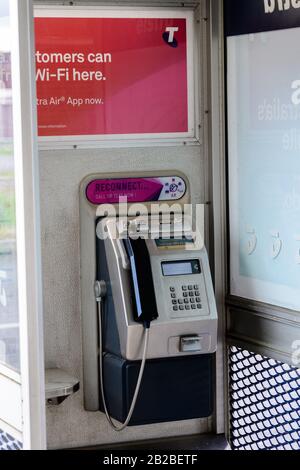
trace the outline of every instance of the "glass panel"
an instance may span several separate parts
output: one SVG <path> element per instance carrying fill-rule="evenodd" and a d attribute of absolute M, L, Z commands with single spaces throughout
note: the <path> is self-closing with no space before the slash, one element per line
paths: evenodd
<path fill-rule="evenodd" d="M 9 0 L 2 0 L 0 6 L 0 362 L 18 370 L 20 365 L 19 356 L 19 341 L 18 308 L 16 240 L 15 207 L 14 172 L 13 137 L 12 106 L 11 56 L 11 36 L 9 16 Z"/>
<path fill-rule="evenodd" d="M 231 37 L 227 39 L 228 55 L 228 132 L 229 154 L 230 222 L 231 288 L 232 294 L 300 311 L 300 118 L 300 80 L 299 65 L 295 58 L 300 47 L 300 28 L 276 31 Z"/>

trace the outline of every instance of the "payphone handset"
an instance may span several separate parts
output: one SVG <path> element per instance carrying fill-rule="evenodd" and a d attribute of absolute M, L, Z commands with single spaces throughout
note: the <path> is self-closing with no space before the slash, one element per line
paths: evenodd
<path fill-rule="evenodd" d="M 135 321 L 148 323 L 157 318 L 158 316 L 153 282 L 150 263 L 149 262 L 149 254 L 145 242 L 142 238 L 134 239 L 127 238 L 123 240 L 127 255 L 130 261 L 130 273 L 131 285 L 133 292 L 133 316 Z"/>

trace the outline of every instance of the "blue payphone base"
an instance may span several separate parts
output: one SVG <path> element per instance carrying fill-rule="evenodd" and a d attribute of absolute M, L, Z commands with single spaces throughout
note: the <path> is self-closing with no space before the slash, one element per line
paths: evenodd
<path fill-rule="evenodd" d="M 142 425 L 154 423 L 174 421 L 208 417 L 213 413 L 213 354 L 208 355 L 196 355 L 162 359 L 147 360 L 141 386 L 134 412 L 129 425 Z M 141 361 L 127 361 L 118 356 L 106 353 L 103 359 L 105 394 L 108 409 L 110 416 L 119 421 L 124 422 L 128 414 L 135 389 Z M 103 411 L 102 403 L 99 408 Z"/>

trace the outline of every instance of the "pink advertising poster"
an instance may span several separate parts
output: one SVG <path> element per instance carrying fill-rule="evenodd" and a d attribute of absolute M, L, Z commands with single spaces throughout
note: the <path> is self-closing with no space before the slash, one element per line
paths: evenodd
<path fill-rule="evenodd" d="M 189 112 L 187 34 L 188 20 L 183 13 L 182 17 L 155 17 L 151 18 L 139 17 L 65 17 L 38 16 L 35 20 L 36 44 L 36 70 L 38 113 L 38 131 L 40 137 L 71 136 L 150 135 L 187 135 L 190 131 Z"/>

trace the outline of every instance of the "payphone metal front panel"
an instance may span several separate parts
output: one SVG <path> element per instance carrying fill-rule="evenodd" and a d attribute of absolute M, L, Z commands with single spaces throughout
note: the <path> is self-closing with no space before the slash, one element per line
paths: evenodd
<path fill-rule="evenodd" d="M 207 254 L 201 237 L 198 233 L 198 240 L 192 239 L 185 241 L 172 231 L 172 247 L 169 239 L 151 238 L 151 233 L 147 233 L 147 238 L 144 242 L 149 253 L 158 317 L 151 325 L 148 351 L 147 355 L 148 359 L 171 357 L 190 354 L 210 354 L 216 351 L 217 333 L 217 315 Z M 142 356 L 142 345 L 143 327 L 134 320 L 133 308 L 132 289 L 130 282 L 130 268 L 128 258 L 118 232 L 118 239 L 114 239 L 109 235 L 117 233 L 118 220 L 106 218 L 98 222 L 97 229 L 98 234 L 108 234 L 105 240 L 96 242 L 103 247 L 99 259 L 105 254 L 107 265 L 107 276 L 106 283 L 110 286 L 111 292 L 110 300 L 115 307 L 109 311 L 114 310 L 117 328 L 116 334 L 119 339 L 117 350 L 114 346 L 109 352 L 121 354 L 127 360 L 140 360 Z M 187 336 L 196 338 L 193 344 L 183 346 L 182 339 Z M 129 222 L 135 222 L 133 217 Z M 141 279 L 141 283 L 148 280 Z"/>

